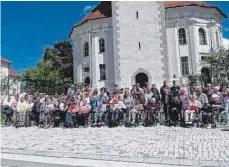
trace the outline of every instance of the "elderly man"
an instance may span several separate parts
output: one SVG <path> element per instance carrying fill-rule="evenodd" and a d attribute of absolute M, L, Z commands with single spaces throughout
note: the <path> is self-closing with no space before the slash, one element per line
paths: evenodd
<path fill-rule="evenodd" d="M 209 102 L 208 103 L 208 98 L 206 94 L 202 92 L 202 89 L 201 88 L 197 88 L 196 92 L 197 100 L 199 100 L 200 101 L 202 106 L 204 106 L 204 104 L 208 104 Z"/>

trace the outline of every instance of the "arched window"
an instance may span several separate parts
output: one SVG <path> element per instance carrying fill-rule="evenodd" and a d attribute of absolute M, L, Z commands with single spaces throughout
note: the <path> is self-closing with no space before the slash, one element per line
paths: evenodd
<path fill-rule="evenodd" d="M 178 31 L 179 39 L 179 43 L 182 45 L 187 44 L 186 40 L 186 36 L 185 29 L 184 28 L 180 28 Z"/>
<path fill-rule="evenodd" d="M 105 40 L 102 38 L 100 38 L 99 41 L 99 52 L 101 53 L 105 52 Z"/>
<path fill-rule="evenodd" d="M 89 43 L 87 41 L 84 45 L 84 54 L 85 58 L 87 56 L 89 56 Z"/>
<path fill-rule="evenodd" d="M 217 31 L 215 32 L 216 36 L 216 44 L 218 48 L 220 46 L 219 41 L 219 36 Z"/>
<path fill-rule="evenodd" d="M 206 45 L 207 43 L 206 38 L 206 34 L 204 29 L 203 28 L 199 28 L 198 32 L 199 36 L 199 44 L 202 45 Z"/>

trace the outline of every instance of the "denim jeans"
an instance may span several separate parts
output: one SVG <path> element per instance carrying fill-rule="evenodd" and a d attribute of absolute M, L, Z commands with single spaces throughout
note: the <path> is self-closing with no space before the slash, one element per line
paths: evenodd
<path fill-rule="evenodd" d="M 68 122 L 72 122 L 72 114 L 70 113 L 66 113 L 66 121 Z"/>
<path fill-rule="evenodd" d="M 225 105 L 224 111 L 221 112 L 220 115 L 221 116 L 225 114 L 226 123 L 228 124 L 229 122 L 229 102 L 226 102 Z"/>

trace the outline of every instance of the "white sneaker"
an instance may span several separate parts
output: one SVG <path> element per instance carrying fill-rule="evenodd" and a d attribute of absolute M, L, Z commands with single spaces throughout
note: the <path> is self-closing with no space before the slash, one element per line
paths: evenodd
<path fill-rule="evenodd" d="M 211 129 L 211 124 L 208 124 L 207 129 Z"/>

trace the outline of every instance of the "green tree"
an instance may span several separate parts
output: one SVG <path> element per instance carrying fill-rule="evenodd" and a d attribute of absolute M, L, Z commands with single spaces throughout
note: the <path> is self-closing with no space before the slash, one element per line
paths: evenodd
<path fill-rule="evenodd" d="M 62 41 L 55 43 L 53 47 L 47 47 L 44 52 L 43 59 L 39 62 L 35 68 L 27 69 L 24 73 L 24 80 L 26 84 L 27 89 L 35 91 L 39 91 L 51 93 L 62 93 L 66 92 L 68 87 L 73 83 L 73 63 L 72 46 L 69 42 L 65 41 Z"/>
<path fill-rule="evenodd" d="M 201 63 L 204 64 L 208 67 L 211 80 L 212 84 L 221 84 L 225 82 L 228 82 L 229 78 L 228 73 L 229 75 L 229 51 L 224 49 L 223 46 L 221 49 L 220 47 L 217 51 L 213 52 L 208 56 L 206 56 L 206 59 Z"/>

